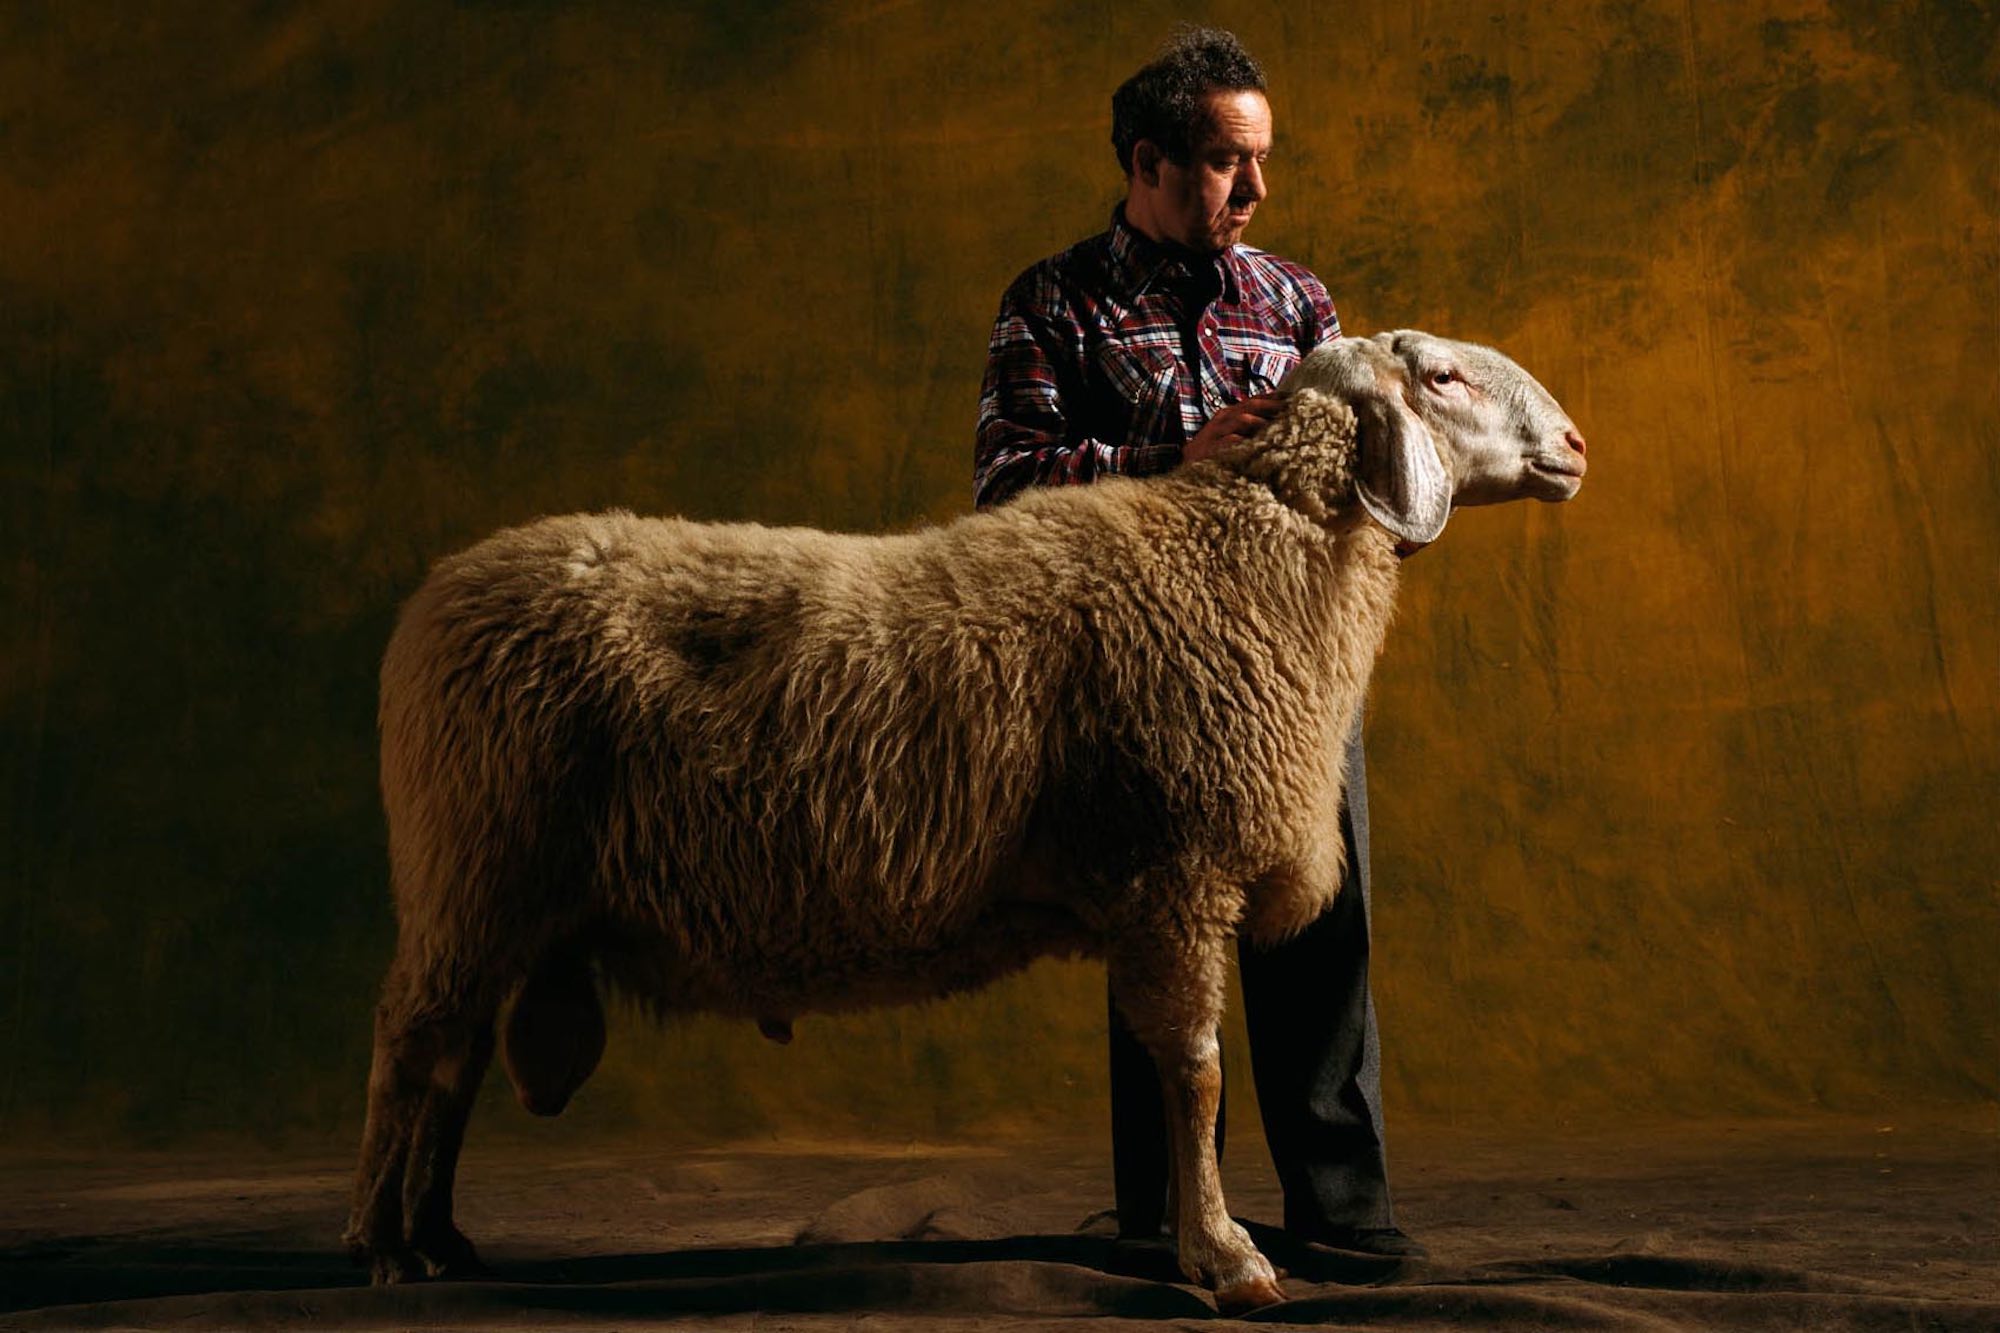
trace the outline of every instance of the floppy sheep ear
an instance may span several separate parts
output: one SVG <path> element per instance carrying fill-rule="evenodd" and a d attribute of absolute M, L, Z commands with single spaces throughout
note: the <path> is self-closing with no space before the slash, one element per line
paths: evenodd
<path fill-rule="evenodd" d="M 1364 508 L 1379 523 L 1402 541 L 1422 545 L 1437 540 L 1450 516 L 1453 488 L 1428 428 L 1393 392 L 1364 395 L 1354 404 L 1360 428 L 1356 462 L 1356 492 Z"/>

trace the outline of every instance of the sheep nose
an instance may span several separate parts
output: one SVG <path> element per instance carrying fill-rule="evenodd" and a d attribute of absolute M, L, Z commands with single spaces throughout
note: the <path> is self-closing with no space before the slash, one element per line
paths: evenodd
<path fill-rule="evenodd" d="M 1586 441 L 1576 429 L 1572 427 L 1566 431 L 1564 438 L 1569 447 L 1581 456 L 1586 455 L 1587 451 Z"/>

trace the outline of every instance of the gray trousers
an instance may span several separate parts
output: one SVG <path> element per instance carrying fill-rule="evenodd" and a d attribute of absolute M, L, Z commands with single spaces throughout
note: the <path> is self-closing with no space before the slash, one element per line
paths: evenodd
<path fill-rule="evenodd" d="M 1369 983 L 1369 852 L 1365 764 L 1359 718 L 1345 748 L 1346 800 L 1340 819 L 1347 854 L 1347 876 L 1341 892 L 1326 912 L 1298 936 L 1272 949 L 1238 948 L 1252 1068 L 1268 1146 L 1283 1189 L 1285 1230 L 1307 1240 L 1331 1229 L 1393 1226 L 1382 1128 L 1379 1043 Z M 1114 1188 L 1121 1235 L 1157 1236 L 1164 1218 L 1168 1165 L 1163 1102 L 1154 1063 L 1112 1004 L 1110 1008 L 1111 1087 Z M 1217 1152 L 1221 1152 L 1224 1116 L 1217 1116 Z"/>

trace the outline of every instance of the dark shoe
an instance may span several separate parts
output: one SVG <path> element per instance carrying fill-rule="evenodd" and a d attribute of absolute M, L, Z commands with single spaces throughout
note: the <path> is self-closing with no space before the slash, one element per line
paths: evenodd
<path fill-rule="evenodd" d="M 1334 1249 L 1382 1257 L 1420 1259 L 1429 1257 L 1429 1250 L 1395 1226 L 1375 1228 L 1351 1228 L 1341 1227 L 1320 1229 L 1300 1238 Z"/>
<path fill-rule="evenodd" d="M 1163 1240 L 1171 1241 L 1172 1235 L 1163 1216 L 1147 1212 L 1121 1213 L 1114 1209 L 1096 1216 L 1106 1217 L 1115 1223 L 1115 1233 L 1118 1240 L 1128 1242 L 1153 1242 Z"/>

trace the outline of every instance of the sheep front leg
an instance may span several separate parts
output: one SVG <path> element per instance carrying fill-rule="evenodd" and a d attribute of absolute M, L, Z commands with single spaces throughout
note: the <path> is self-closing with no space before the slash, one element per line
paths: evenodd
<path fill-rule="evenodd" d="M 1150 951 L 1126 948 L 1113 954 L 1110 967 L 1113 996 L 1133 1031 L 1155 1060 L 1161 1082 L 1171 1156 L 1169 1214 L 1174 1225 L 1178 1263 L 1190 1279 L 1214 1287 L 1218 1306 L 1229 1314 L 1284 1300 L 1274 1268 L 1255 1247 L 1245 1230 L 1228 1215 L 1213 1146 L 1222 1080 L 1217 1032 L 1223 1005 L 1224 938 L 1218 936 L 1178 947 Z"/>

